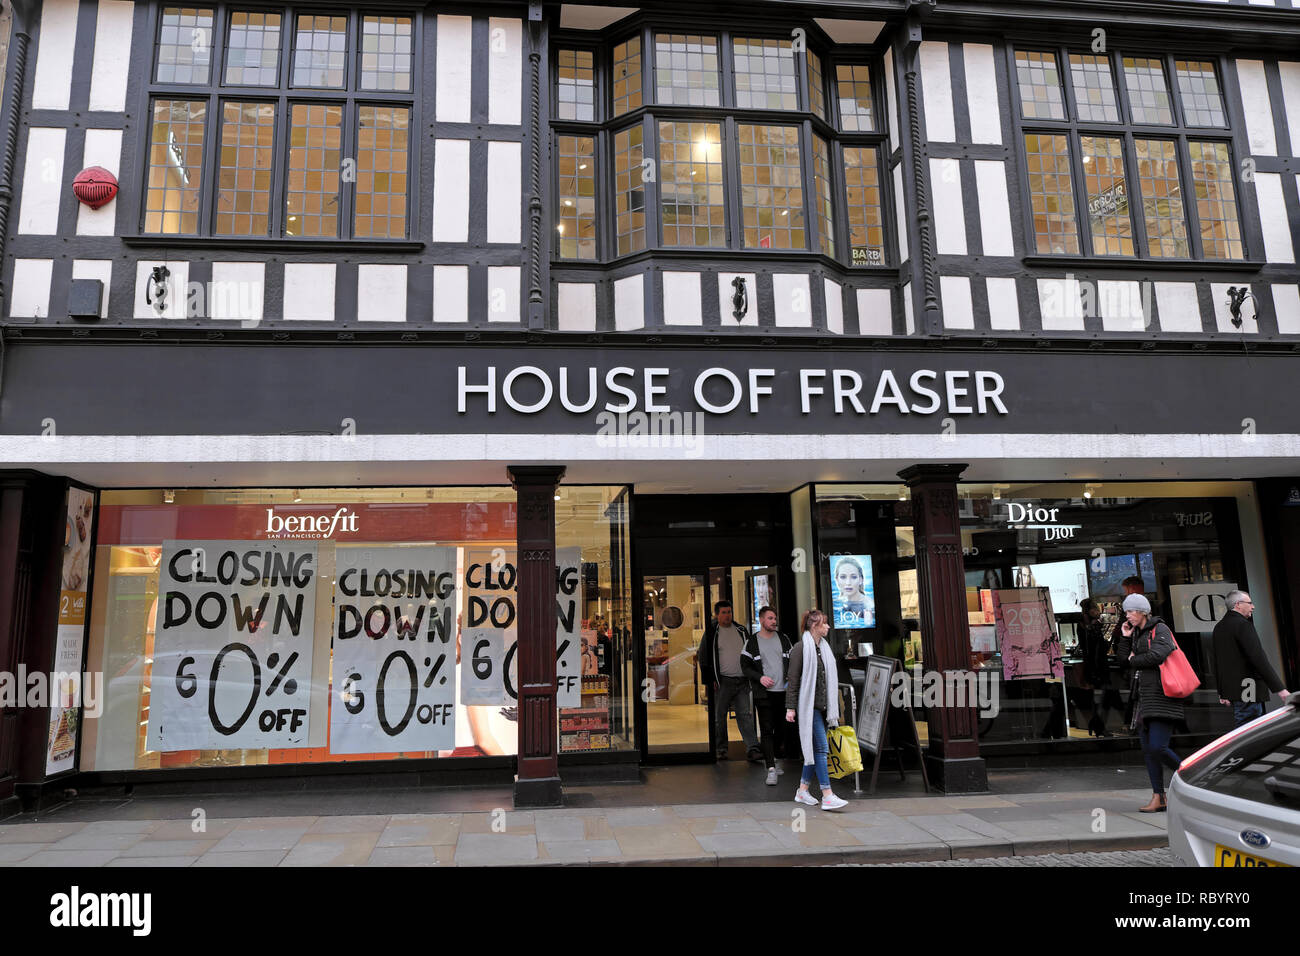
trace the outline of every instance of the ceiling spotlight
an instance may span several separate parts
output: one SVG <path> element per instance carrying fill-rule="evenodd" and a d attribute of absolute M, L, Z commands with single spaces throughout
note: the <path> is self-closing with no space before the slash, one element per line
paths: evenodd
<path fill-rule="evenodd" d="M 1089 483 L 1084 486 L 1083 498 L 1088 499 L 1092 499 L 1094 492 L 1100 489 L 1100 485 L 1093 483 Z"/>
<path fill-rule="evenodd" d="M 175 499 L 175 494 L 174 490 L 169 489 L 163 491 L 163 502 L 169 504 L 173 504 Z"/>
<path fill-rule="evenodd" d="M 300 503 L 302 500 L 301 490 L 296 490 L 293 492 L 294 496 L 293 499 L 294 503 Z"/>
<path fill-rule="evenodd" d="M 558 502 L 559 501 L 561 500 L 561 495 L 557 493 L 557 494 L 554 495 L 554 500 Z"/>

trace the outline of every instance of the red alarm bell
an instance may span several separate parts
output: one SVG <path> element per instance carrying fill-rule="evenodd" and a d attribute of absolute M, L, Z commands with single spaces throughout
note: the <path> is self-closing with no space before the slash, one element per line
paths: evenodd
<path fill-rule="evenodd" d="M 100 166 L 92 166 L 85 169 L 74 178 L 73 192 L 81 202 L 93 209 L 98 209 L 114 199 L 118 190 L 118 182 L 112 173 Z"/>

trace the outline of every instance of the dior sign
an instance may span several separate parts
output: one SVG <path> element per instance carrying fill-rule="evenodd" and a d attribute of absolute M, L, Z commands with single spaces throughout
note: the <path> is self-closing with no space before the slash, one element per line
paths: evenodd
<path fill-rule="evenodd" d="M 1071 539 L 1082 525 L 1064 524 L 1060 523 L 1060 508 L 1049 508 L 1014 502 L 1007 502 L 1007 523 L 1009 528 L 1042 530 L 1044 540 Z"/>

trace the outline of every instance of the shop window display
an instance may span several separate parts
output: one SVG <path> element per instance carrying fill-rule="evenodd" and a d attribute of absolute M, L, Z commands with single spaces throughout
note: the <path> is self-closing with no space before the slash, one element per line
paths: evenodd
<path fill-rule="evenodd" d="M 87 668 L 105 672 L 106 700 L 102 715 L 86 719 L 81 767 L 87 770 L 133 770 L 516 754 L 518 729 L 515 605 L 515 494 L 510 488 L 474 488 L 151 490 L 102 492 L 102 531 L 97 540 Z M 560 753 L 628 749 L 633 745 L 629 578 L 625 488 L 563 487 L 556 505 Z"/>
<path fill-rule="evenodd" d="M 1119 483 L 1113 484 L 1042 483 L 1038 484 L 961 484 L 959 490 L 972 670 L 998 685 L 998 712 L 979 718 L 980 741 L 994 743 L 1126 734 L 1130 724 L 1128 669 L 1110 640 L 1123 615 L 1119 607 L 1127 591 L 1141 591 L 1172 630 L 1203 684 L 1187 702 L 1185 733 L 1218 733 L 1231 727 L 1231 713 L 1219 703 L 1213 674 L 1210 633 L 1218 616 L 1208 595 L 1233 585 L 1249 589 L 1247 567 L 1262 575 L 1262 557 L 1244 546 L 1242 528 L 1259 521 L 1248 483 Z M 834 607 L 845 584 L 833 580 L 834 568 L 849 567 L 846 578 L 857 578 L 848 560 L 870 568 L 875 624 L 847 618 L 830 635 L 838 657 L 849 662 L 863 649 L 899 659 L 917 687 L 925 669 L 910 498 L 901 485 L 817 485 L 814 494 L 813 521 L 818 559 L 807 568 L 822 607 Z M 1106 655 L 1084 659 L 1099 631 Z M 1261 624 L 1266 646 L 1277 638 Z M 1095 616 L 1100 626 L 1085 626 Z"/>

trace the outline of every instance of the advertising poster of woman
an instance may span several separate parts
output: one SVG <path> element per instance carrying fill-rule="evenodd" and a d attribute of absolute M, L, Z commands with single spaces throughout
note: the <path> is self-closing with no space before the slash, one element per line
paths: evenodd
<path fill-rule="evenodd" d="M 867 556 L 838 555 L 830 557 L 829 561 L 832 590 L 833 627 L 837 629 L 854 629 L 875 627 L 875 609 L 873 580 L 871 570 L 871 558 Z"/>

